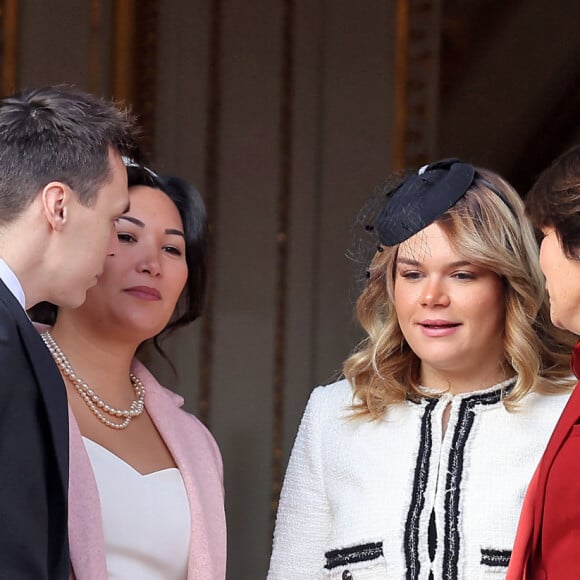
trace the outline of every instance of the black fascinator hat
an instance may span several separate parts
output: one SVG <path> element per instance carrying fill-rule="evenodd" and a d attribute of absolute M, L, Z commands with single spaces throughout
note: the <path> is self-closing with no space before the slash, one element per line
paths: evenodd
<path fill-rule="evenodd" d="M 445 159 L 422 167 L 419 171 L 408 176 L 393 190 L 387 194 L 387 202 L 379 214 L 376 223 L 376 228 L 380 243 L 385 246 L 393 246 L 406 240 L 433 223 L 455 204 L 467 191 L 473 182 L 476 172 L 472 165 L 456 159 Z"/>

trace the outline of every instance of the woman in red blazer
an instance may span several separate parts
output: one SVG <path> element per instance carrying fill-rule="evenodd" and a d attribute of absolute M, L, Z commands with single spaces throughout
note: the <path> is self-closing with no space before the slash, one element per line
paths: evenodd
<path fill-rule="evenodd" d="M 580 389 L 576 388 L 556 427 L 527 492 L 507 576 L 508 580 L 528 580 L 532 579 L 565 580 L 580 578 Z M 540 253 L 540 263 L 546 277 L 551 306 L 551 318 L 555 325 L 580 335 L 580 146 L 576 146 L 556 160 L 540 177 L 526 198 L 527 213 L 543 234 Z M 576 345 L 572 358 L 572 370 L 580 379 L 580 342 Z"/>

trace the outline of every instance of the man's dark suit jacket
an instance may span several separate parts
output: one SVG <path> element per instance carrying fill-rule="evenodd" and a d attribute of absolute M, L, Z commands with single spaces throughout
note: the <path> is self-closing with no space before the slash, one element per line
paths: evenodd
<path fill-rule="evenodd" d="M 68 415 L 65 386 L 51 356 L 17 300 L 0 279 L 0 580 L 69 580 L 69 562 L 67 532 L 68 447 Z"/>

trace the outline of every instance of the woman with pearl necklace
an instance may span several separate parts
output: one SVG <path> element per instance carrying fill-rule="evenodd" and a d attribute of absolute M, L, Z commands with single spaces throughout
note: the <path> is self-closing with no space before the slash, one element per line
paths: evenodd
<path fill-rule="evenodd" d="M 142 344 L 151 340 L 160 351 L 159 340 L 169 332 L 194 321 L 201 313 L 205 291 L 207 246 L 205 212 L 199 193 L 183 179 L 160 176 L 126 158 L 129 182 L 130 209 L 115 222 L 113 234 L 118 240 L 94 286 L 88 290 L 85 304 L 77 309 L 55 309 L 46 304 L 32 313 L 32 318 L 52 325 L 36 325 L 62 374 L 68 391 L 70 440 L 69 537 L 73 576 L 78 580 L 125 578 L 180 580 L 225 578 L 225 523 L 221 456 L 213 437 L 196 418 L 180 409 L 184 399 L 162 387 L 134 355 Z"/>

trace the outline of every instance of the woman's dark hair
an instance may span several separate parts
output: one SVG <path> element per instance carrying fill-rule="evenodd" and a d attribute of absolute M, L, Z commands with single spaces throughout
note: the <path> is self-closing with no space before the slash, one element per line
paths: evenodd
<path fill-rule="evenodd" d="M 158 189 L 166 194 L 173 202 L 177 208 L 183 223 L 185 237 L 186 261 L 188 268 L 188 276 L 184 290 L 171 321 L 155 339 L 156 347 L 158 339 L 162 339 L 176 329 L 192 322 L 201 315 L 205 300 L 207 276 L 207 234 L 206 213 L 204 203 L 197 189 L 185 180 L 178 177 L 161 175 L 156 174 L 144 167 L 130 164 L 127 168 L 128 176 L 128 187 L 146 186 Z"/>
<path fill-rule="evenodd" d="M 168 324 L 153 340 L 154 346 L 163 357 L 170 362 L 159 344 L 173 331 L 192 322 L 200 316 L 204 305 L 207 283 L 207 250 L 208 246 L 206 214 L 204 203 L 197 189 L 180 177 L 158 175 L 145 167 L 127 161 L 128 187 L 145 186 L 160 190 L 170 198 L 177 208 L 183 223 L 188 271 L 188 277 L 174 314 Z M 55 305 L 43 302 L 30 309 L 29 314 L 34 321 L 53 325 L 56 319 L 58 310 Z"/>
<path fill-rule="evenodd" d="M 553 227 L 566 256 L 570 259 L 580 261 L 580 146 L 576 146 L 561 155 L 546 169 L 541 174 L 525 198 L 526 212 L 536 228 Z"/>

